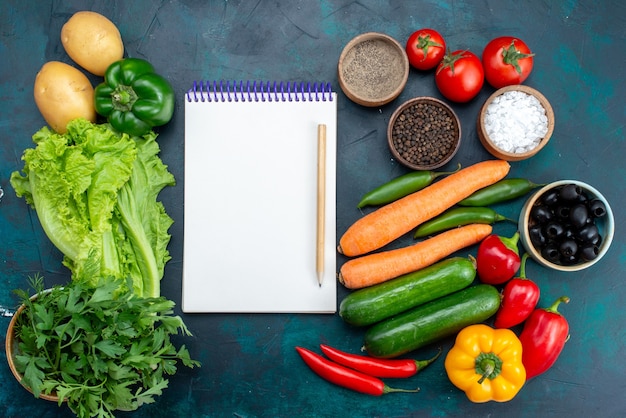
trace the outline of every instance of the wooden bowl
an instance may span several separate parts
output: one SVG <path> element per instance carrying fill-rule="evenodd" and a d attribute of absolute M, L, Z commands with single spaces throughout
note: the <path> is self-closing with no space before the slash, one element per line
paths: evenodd
<path fill-rule="evenodd" d="M 598 190 L 586 183 L 575 180 L 560 180 L 549 184 L 536 191 L 526 202 L 521 210 L 518 223 L 521 243 L 530 256 L 539 264 L 545 267 L 556 270 L 566 272 L 579 271 L 590 267 L 602 259 L 608 250 L 613 240 L 615 227 L 614 222 L 614 216 L 608 201 Z M 568 265 L 552 261 L 543 256 L 541 250 L 533 244 L 530 232 L 530 228 L 533 224 L 530 213 L 533 208 L 538 205 L 542 196 L 547 192 L 568 184 L 575 184 L 582 189 L 589 199 L 597 199 L 603 203 L 606 209 L 606 213 L 603 217 L 595 219 L 595 224 L 602 239 L 597 249 L 598 251 L 596 257 L 588 261 L 581 261 L 576 264 Z"/>
<path fill-rule="evenodd" d="M 374 32 L 369 32 L 357 36 L 345 46 L 340 56 L 338 66 L 338 79 L 340 87 L 348 98 L 358 104 L 369 107 L 375 107 L 385 105 L 399 96 L 406 84 L 409 73 L 409 62 L 404 48 L 393 38 L 385 34 Z"/>
<path fill-rule="evenodd" d="M 458 117 L 451 107 L 441 100 L 431 97 L 416 97 L 405 102 L 395 110 L 390 119 L 387 131 L 388 144 L 393 157 L 402 164 L 414 170 L 431 170 L 441 167 L 450 161 L 459 149 L 461 141 L 461 125 Z M 433 124 L 433 118 L 441 118 Z M 404 150 L 399 150 L 399 146 L 403 146 Z"/>
<path fill-rule="evenodd" d="M 16 323 L 19 317 L 25 309 L 25 305 L 21 305 L 14 314 L 9 324 L 6 335 L 5 344 L 5 351 L 9 367 L 16 380 L 27 390 L 32 393 L 32 390 L 22 382 L 23 376 L 17 369 L 15 363 L 15 356 L 19 353 L 18 343 L 19 345 L 19 340 L 15 333 L 15 329 Z M 58 403 L 59 399 L 56 394 L 50 394 L 40 393 L 39 398 L 42 399 Z M 33 299 L 39 295 L 34 295 L 30 298 Z M 49 289 L 44 291 L 45 292 L 51 291 Z"/>
<path fill-rule="evenodd" d="M 482 107 L 477 120 L 477 132 L 480 141 L 487 151 L 495 157 L 501 159 L 509 161 L 520 161 L 531 157 L 538 153 L 542 148 L 546 146 L 552 135 L 554 129 L 555 119 L 553 110 L 548 100 L 537 90 L 524 85 L 513 85 L 501 88 L 494 92 L 485 102 Z M 539 102 L 545 111 L 545 116 L 547 119 L 547 131 L 543 137 L 535 147 L 524 152 L 517 152 L 500 148 L 489 135 L 485 122 L 488 107 L 498 98 L 503 94 L 514 91 L 521 92 L 535 97 Z"/>

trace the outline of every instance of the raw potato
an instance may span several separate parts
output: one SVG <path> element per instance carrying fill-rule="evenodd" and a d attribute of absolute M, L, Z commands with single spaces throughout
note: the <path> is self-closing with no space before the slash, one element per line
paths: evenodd
<path fill-rule="evenodd" d="M 102 77 L 109 65 L 123 58 L 124 47 L 120 32 L 113 22 L 99 13 L 88 11 L 78 11 L 63 26 L 61 32 L 61 41 L 68 55 L 80 66 L 91 73 Z"/>
<path fill-rule="evenodd" d="M 65 134 L 67 122 L 77 118 L 84 118 L 92 122 L 96 121 L 96 115 L 94 103 L 94 89 L 86 75 L 76 68 L 64 63 L 56 61 L 51 61 L 43 65 L 36 77 L 34 85 L 34 98 L 38 108 L 46 121 L 54 131 Z"/>

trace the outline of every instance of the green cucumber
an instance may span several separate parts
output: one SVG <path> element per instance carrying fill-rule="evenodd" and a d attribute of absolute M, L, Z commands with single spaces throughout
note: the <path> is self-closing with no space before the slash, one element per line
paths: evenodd
<path fill-rule="evenodd" d="M 339 308 L 339 315 L 346 323 L 356 326 L 363 326 L 370 325 L 422 304 L 436 299 L 467 287 L 473 282 L 476 276 L 476 264 L 467 258 L 453 257 L 444 260 L 418 271 L 401 276 L 392 280 L 369 287 L 357 290 L 347 295 L 342 301 Z"/>
<path fill-rule="evenodd" d="M 364 337 L 364 347 L 370 356 L 384 358 L 393 358 L 435 342 L 456 333 L 465 327 L 474 324 L 483 322 L 497 312 L 501 302 L 501 297 L 499 292 L 494 286 L 485 284 L 478 284 L 419 306 L 397 316 L 378 323 L 367 330 Z"/>

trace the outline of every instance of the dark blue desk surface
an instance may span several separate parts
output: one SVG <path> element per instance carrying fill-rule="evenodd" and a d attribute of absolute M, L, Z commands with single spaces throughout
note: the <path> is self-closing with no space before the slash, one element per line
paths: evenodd
<path fill-rule="evenodd" d="M 624 233 L 624 123 L 626 119 L 624 70 L 625 20 L 626 8 L 621 1 L 465 1 L 213 1 L 176 0 L 159 2 L 9 0 L 0 4 L 0 183 L 5 192 L 0 204 L 0 307 L 14 307 L 11 289 L 26 286 L 26 276 L 40 272 L 53 284 L 69 279 L 60 256 L 43 234 L 34 214 L 14 193 L 8 181 L 11 172 L 21 167 L 20 157 L 25 148 L 32 146 L 30 136 L 44 124 L 32 98 L 33 78 L 43 63 L 52 59 L 70 62 L 59 41 L 60 26 L 76 11 L 89 8 L 109 16 L 120 28 L 128 55 L 148 59 L 171 81 L 179 95 L 174 121 L 159 132 L 163 158 L 179 182 L 162 193 L 162 201 L 175 220 L 170 247 L 172 257 L 162 283 L 163 294 L 179 303 L 181 292 L 184 125 L 182 95 L 194 79 L 330 81 L 337 90 L 336 64 L 343 46 L 355 35 L 369 31 L 385 32 L 403 43 L 413 30 L 432 26 L 443 33 L 452 49 L 469 49 L 480 55 L 487 40 L 500 35 L 520 36 L 536 54 L 535 68 L 527 83 L 547 95 L 556 113 L 556 128 L 550 144 L 532 160 L 512 164 L 511 176 L 527 177 L 539 183 L 568 178 L 583 180 L 599 188 L 614 206 L 617 228 L 615 240 L 606 258 L 594 267 L 575 274 L 557 274 L 529 262 L 527 273 L 541 285 L 543 306 L 564 293 L 571 297 L 571 303 L 561 309 L 571 323 L 571 338 L 553 369 L 528 383 L 514 400 L 505 404 L 472 404 L 446 380 L 442 359 L 406 385 L 420 385 L 421 393 L 372 398 L 327 384 L 305 367 L 293 349 L 296 344 L 314 348 L 320 341 L 354 352 L 362 344 L 362 331 L 347 327 L 337 315 L 188 315 L 184 318 L 195 336 L 185 342 L 204 365 L 199 371 L 182 369 L 156 404 L 145 406 L 132 417 L 174 417 L 411 416 L 626 416 L 626 377 L 623 356 L 626 351 L 626 291 L 623 282 L 626 258 Z M 411 72 L 406 90 L 392 104 L 374 109 L 360 108 L 339 92 L 337 236 L 362 214 L 354 207 L 363 192 L 407 171 L 390 158 L 384 134 L 390 113 L 403 101 L 417 95 L 438 95 L 432 73 Z M 46 401 L 34 400 L 12 377 L 3 357 L 0 367 L 0 415 L 7 417 L 67 417 L 72 413 Z M 453 105 L 463 123 L 463 146 L 449 166 L 467 165 L 490 157 L 478 143 L 474 124 L 480 105 L 493 90 L 485 85 L 479 97 L 465 105 Z M 522 206 L 522 200 L 501 207 L 505 214 L 515 217 Z M 427 358 L 435 348 L 414 352 L 415 357 Z M 0 317 L 0 331 L 4 337 L 9 317 Z M 497 226 L 497 232 L 512 233 L 510 226 Z M 339 300 L 347 293 L 339 287 Z"/>

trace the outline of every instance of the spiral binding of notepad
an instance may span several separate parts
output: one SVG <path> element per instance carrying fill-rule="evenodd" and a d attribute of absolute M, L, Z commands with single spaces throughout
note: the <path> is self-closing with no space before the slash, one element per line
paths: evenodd
<path fill-rule="evenodd" d="M 187 91 L 186 96 L 188 102 L 213 102 L 240 101 L 244 102 L 303 101 L 333 101 L 332 87 L 330 83 L 290 82 L 274 82 L 241 81 L 237 82 L 221 81 L 194 81 L 192 88 Z"/>

